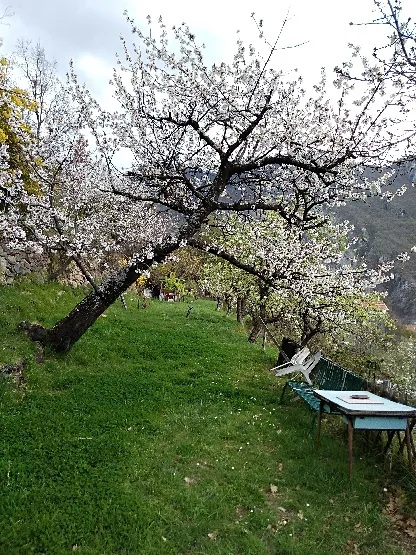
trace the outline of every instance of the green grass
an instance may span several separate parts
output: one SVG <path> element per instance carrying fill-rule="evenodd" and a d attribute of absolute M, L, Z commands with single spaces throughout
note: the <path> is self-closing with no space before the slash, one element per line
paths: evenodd
<path fill-rule="evenodd" d="M 277 554 L 319 555 L 348 553 L 381 554 L 402 553 L 394 547 L 389 525 L 382 513 L 384 477 L 379 462 L 357 453 L 352 483 L 348 480 L 346 444 L 339 428 L 327 424 L 319 451 L 307 433 L 311 415 L 300 403 L 277 404 L 281 384 L 267 372 L 275 358 L 246 341 L 245 331 L 208 301 L 196 301 L 190 319 L 185 319 L 187 304 L 153 302 L 147 310 L 136 310 L 136 301 L 127 294 L 128 312 L 115 304 L 65 357 L 47 353 L 44 364 L 36 364 L 36 347 L 15 329 L 22 318 L 50 325 L 71 308 L 82 293 L 56 285 L 22 284 L 0 288 L 0 363 L 11 363 L 24 354 L 28 361 L 26 388 L 17 390 L 9 379 L 0 378 L 0 553 L 4 555 L 80 553 L 84 555 L 147 554 Z"/>

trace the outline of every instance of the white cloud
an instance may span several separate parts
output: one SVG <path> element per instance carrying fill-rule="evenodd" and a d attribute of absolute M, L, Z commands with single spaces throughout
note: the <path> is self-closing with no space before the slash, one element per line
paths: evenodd
<path fill-rule="evenodd" d="M 370 39 L 374 45 L 374 37 L 382 32 L 378 29 L 349 26 L 349 21 L 360 22 L 373 20 L 372 11 L 374 6 L 372 0 L 351 0 L 344 2 L 329 0 L 286 0 L 282 2 L 263 0 L 250 1 L 246 0 L 213 0 L 203 3 L 180 0 L 175 1 L 159 0 L 138 3 L 130 0 L 129 4 L 132 15 L 139 21 L 143 23 L 148 12 L 156 22 L 160 14 L 169 26 L 186 22 L 195 34 L 198 41 L 206 44 L 209 57 L 215 59 L 229 58 L 234 50 L 238 29 L 241 37 L 246 42 L 258 43 L 258 32 L 250 14 L 254 11 L 258 20 L 263 19 L 265 35 L 270 42 L 274 42 L 279 34 L 285 17 L 289 15 L 279 43 L 282 49 L 301 43 L 307 43 L 297 48 L 278 51 L 274 63 L 286 69 L 297 67 L 302 74 L 313 72 L 318 75 L 322 65 L 330 69 L 349 57 L 348 42 L 366 43 Z"/>
<path fill-rule="evenodd" d="M 98 100 L 100 104 L 105 104 L 104 108 L 109 110 L 117 108 L 117 103 L 112 96 L 113 90 L 109 83 L 112 73 L 112 66 L 104 59 L 89 53 L 85 53 L 74 59 L 74 67 L 76 72 L 79 76 L 81 82 L 85 81 L 94 97 Z"/>

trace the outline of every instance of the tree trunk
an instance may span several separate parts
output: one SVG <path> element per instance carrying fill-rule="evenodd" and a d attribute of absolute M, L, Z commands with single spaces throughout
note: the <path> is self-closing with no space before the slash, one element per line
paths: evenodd
<path fill-rule="evenodd" d="M 295 341 L 289 338 L 283 337 L 279 351 L 279 355 L 276 364 L 278 366 L 285 363 L 289 361 L 301 347 L 301 345 Z"/>
<path fill-rule="evenodd" d="M 232 298 L 231 296 L 227 296 L 225 301 L 226 305 L 226 315 L 228 316 L 231 314 L 232 310 Z"/>
<path fill-rule="evenodd" d="M 109 277 L 95 290 L 90 293 L 65 317 L 48 330 L 37 324 L 22 322 L 20 328 L 28 333 L 32 340 L 37 341 L 49 346 L 57 352 L 67 352 L 94 323 L 101 314 L 118 299 L 123 292 L 137 280 L 138 276 L 155 262 L 160 262 L 169 254 L 180 246 L 175 242 L 155 249 L 153 258 L 134 262 L 124 267 L 116 274 Z"/>
<path fill-rule="evenodd" d="M 243 319 L 245 315 L 245 313 L 246 299 L 242 297 L 238 297 L 237 300 L 237 311 L 236 315 L 237 321 L 241 324 L 243 323 Z"/>
<path fill-rule="evenodd" d="M 259 294 L 260 298 L 258 312 L 253 314 L 252 315 L 252 328 L 248 337 L 248 341 L 254 343 L 256 342 L 264 326 L 263 322 L 267 321 L 266 320 L 266 304 L 269 291 L 269 287 L 262 282 L 260 281 L 258 282 L 259 290 Z"/>
<path fill-rule="evenodd" d="M 301 340 L 300 344 L 302 348 L 307 345 L 312 338 L 322 332 L 320 329 L 312 329 L 307 333 L 303 334 Z"/>
<path fill-rule="evenodd" d="M 249 342 L 254 343 L 256 342 L 259 336 L 263 326 L 261 321 L 258 317 L 254 316 L 253 319 L 252 326 L 248 339 Z"/>
<path fill-rule="evenodd" d="M 302 316 L 301 348 L 302 347 L 306 346 L 309 341 L 316 335 L 325 332 L 321 316 L 315 319 L 311 318 L 307 310 L 306 310 Z"/>

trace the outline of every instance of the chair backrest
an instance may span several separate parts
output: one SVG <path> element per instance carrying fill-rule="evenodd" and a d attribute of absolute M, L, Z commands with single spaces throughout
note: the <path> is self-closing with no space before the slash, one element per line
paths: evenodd
<path fill-rule="evenodd" d="M 299 369 L 302 374 L 309 385 L 312 386 L 312 382 L 310 378 L 310 374 L 314 368 L 318 363 L 321 357 L 321 352 L 319 351 L 313 355 L 301 365 Z"/>
<path fill-rule="evenodd" d="M 319 389 L 328 390 L 343 390 L 345 371 L 343 368 L 329 359 L 322 357 L 318 365 L 314 379 L 315 386 Z"/>
<path fill-rule="evenodd" d="M 324 390 L 336 390 L 340 391 L 357 390 L 361 390 L 365 385 L 365 380 L 359 376 L 347 370 L 333 361 L 322 356 L 317 366 L 313 380 L 316 388 Z"/>
<path fill-rule="evenodd" d="M 306 360 L 310 353 L 308 347 L 304 347 L 294 355 L 291 360 L 291 364 L 303 364 L 305 360 Z"/>
<path fill-rule="evenodd" d="M 306 370 L 310 373 L 312 370 L 318 363 L 321 358 L 322 355 L 320 351 L 318 351 L 308 359 L 304 362 L 303 366 L 305 370 Z"/>

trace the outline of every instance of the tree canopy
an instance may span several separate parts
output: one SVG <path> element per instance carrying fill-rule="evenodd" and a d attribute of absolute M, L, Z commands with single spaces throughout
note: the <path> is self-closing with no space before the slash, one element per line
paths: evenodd
<path fill-rule="evenodd" d="M 277 213 L 287 229 L 289 246 L 302 256 L 312 246 L 309 241 L 299 242 L 297 238 L 325 226 L 327 219 L 322 208 L 363 197 L 380 189 L 390 176 L 386 171 L 373 181 L 365 174 L 368 167 L 382 167 L 394 159 L 405 142 L 410 149 L 412 136 L 404 136 L 396 110 L 401 92 L 396 89 L 389 90 L 384 79 L 369 80 L 356 86 L 341 71 L 336 82 L 339 91 L 337 100 L 328 94 L 325 74 L 309 94 L 304 90 L 301 79 L 289 79 L 270 65 L 276 46 L 256 48 L 239 40 L 233 60 L 209 66 L 204 60 L 204 50 L 186 24 L 167 30 L 161 18 L 155 26 L 148 18 L 148 29 L 142 31 L 127 14 L 132 31 L 133 45 L 123 40 L 124 59 L 118 58 L 112 81 L 119 108 L 115 113 L 104 110 L 85 87 L 79 83 L 74 68 L 71 72 L 72 90 L 79 115 L 71 139 L 71 154 L 79 144 L 79 133 L 87 126 L 94 137 L 96 152 L 102 160 L 87 161 L 87 173 L 70 165 L 68 187 L 75 178 L 78 190 L 85 191 L 83 198 L 99 199 L 95 220 L 98 240 L 108 237 L 104 229 L 114 219 L 133 237 L 140 238 L 128 263 L 116 273 L 107 278 L 66 317 L 49 330 L 36 326 L 26 326 L 32 337 L 63 351 L 68 350 L 108 306 L 144 272 L 180 247 L 201 241 L 201 231 L 219 218 L 232 222 L 235 214 L 245 218 L 256 212 L 261 220 L 268 211 Z M 258 276 L 256 245 L 252 245 L 252 257 L 241 262 L 234 253 L 226 253 L 226 244 L 218 242 L 204 246 Z M 49 208 L 49 229 L 58 214 L 60 225 L 67 220 L 60 214 L 69 206 L 63 194 Z M 91 236 L 86 213 L 70 241 L 85 245 Z M 122 150 L 131 152 L 132 162 L 128 172 L 118 169 L 114 156 Z M 51 180 L 45 177 L 43 181 L 49 188 L 44 197 L 50 199 Z M 262 268 L 260 278 L 268 279 Z"/>

